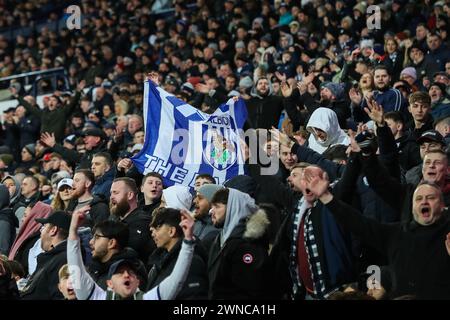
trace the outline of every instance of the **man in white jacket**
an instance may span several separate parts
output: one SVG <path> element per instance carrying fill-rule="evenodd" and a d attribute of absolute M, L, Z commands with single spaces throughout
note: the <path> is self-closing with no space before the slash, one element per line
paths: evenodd
<path fill-rule="evenodd" d="M 334 145 L 341 144 L 346 146 L 350 144 L 350 139 L 344 131 L 340 127 L 336 113 L 332 110 L 328 108 L 317 108 L 312 114 L 307 124 L 306 128 L 311 134 L 308 140 L 308 147 L 321 154 L 330 147 Z"/>
<path fill-rule="evenodd" d="M 90 208 L 87 206 L 78 210 L 73 213 L 70 227 L 67 248 L 67 257 L 71 279 L 78 300 L 169 300 L 174 298 L 182 287 L 188 273 L 192 258 L 194 249 L 193 228 L 194 220 L 187 211 L 181 211 L 181 221 L 180 225 L 184 234 L 183 244 L 176 263 L 171 275 L 164 280 L 156 287 L 149 291 L 144 293 L 139 290 L 139 280 L 132 264 L 126 260 L 122 260 L 115 263 L 110 267 L 109 274 L 110 279 L 107 280 L 108 290 L 104 290 L 97 285 L 87 272 L 83 263 L 81 255 L 80 242 L 77 231 L 85 218 Z M 95 234 L 93 238 L 96 239 L 105 236 L 100 234 Z"/>

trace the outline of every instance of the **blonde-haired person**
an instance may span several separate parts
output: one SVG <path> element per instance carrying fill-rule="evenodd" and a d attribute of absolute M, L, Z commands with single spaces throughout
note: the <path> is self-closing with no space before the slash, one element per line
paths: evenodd
<path fill-rule="evenodd" d="M 70 275 L 68 264 L 65 264 L 59 269 L 58 274 L 59 279 L 58 288 L 64 297 L 64 300 L 77 300 L 73 286 L 73 283 L 71 278 Z"/>
<path fill-rule="evenodd" d="M 63 178 L 58 184 L 56 193 L 51 203 L 51 206 L 53 210 L 66 210 L 72 197 L 73 184 L 73 180 L 68 178 Z"/>
<path fill-rule="evenodd" d="M 117 117 L 122 116 L 127 114 L 129 109 L 129 106 L 127 102 L 121 99 L 114 103 L 114 112 Z"/>

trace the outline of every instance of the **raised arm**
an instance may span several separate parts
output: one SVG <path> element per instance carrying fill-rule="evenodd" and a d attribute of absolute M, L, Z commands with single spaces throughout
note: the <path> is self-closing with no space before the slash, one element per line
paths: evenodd
<path fill-rule="evenodd" d="M 377 135 L 379 150 L 379 158 L 380 160 L 389 172 L 389 174 L 399 180 L 400 180 L 400 170 L 398 150 L 394 137 L 390 129 L 387 125 L 384 116 L 384 111 L 382 106 L 378 104 L 375 100 L 370 99 L 366 99 L 367 107 L 364 109 L 368 116 L 372 120 L 376 123 L 377 131 Z"/>
<path fill-rule="evenodd" d="M 144 294 L 144 300 L 154 299 L 155 294 L 155 290 L 159 293 L 158 295 L 161 300 L 171 300 L 175 298 L 182 288 L 189 272 L 194 250 L 194 243 L 193 232 L 194 218 L 185 210 L 181 210 L 181 219 L 180 225 L 184 234 L 184 238 L 180 252 L 173 270 L 169 277 L 165 279 L 156 287 Z"/>
<path fill-rule="evenodd" d="M 307 182 L 307 186 L 318 198 L 344 227 L 362 239 L 363 242 L 379 250 L 380 252 L 387 253 L 388 244 L 392 241 L 392 236 L 396 231 L 395 227 L 384 224 L 381 224 L 374 220 L 366 218 L 359 212 L 350 206 L 335 198 L 329 190 L 329 181 L 325 172 L 321 176 L 315 175 L 307 169 L 305 171 L 305 178 Z"/>
<path fill-rule="evenodd" d="M 40 119 L 40 118 L 42 111 L 40 108 L 32 105 L 21 96 L 19 94 L 17 91 L 17 89 L 13 87 L 11 87 L 10 90 L 14 98 L 15 98 L 19 101 L 19 105 L 22 105 L 26 109 L 28 113 L 32 114 Z"/>
<path fill-rule="evenodd" d="M 69 232 L 67 248 L 67 259 L 70 273 L 75 291 L 76 296 L 78 300 L 104 300 L 106 296 L 106 292 L 98 286 L 88 273 L 85 268 L 82 258 L 80 244 L 80 240 L 77 233 L 78 229 L 83 223 L 86 217 L 86 214 L 90 209 L 89 205 L 73 212 Z"/>
<path fill-rule="evenodd" d="M 271 136 L 274 141 L 283 145 L 291 149 L 292 153 L 296 154 L 299 162 L 305 162 L 317 165 L 326 171 L 332 182 L 333 181 L 341 176 L 344 170 L 345 166 L 336 163 L 325 158 L 320 154 L 307 147 L 298 144 L 293 142 L 286 134 L 282 133 L 273 127 L 271 131 Z"/>
<path fill-rule="evenodd" d="M 85 80 L 81 80 L 77 86 L 75 94 L 68 105 L 64 106 L 64 112 L 67 118 L 68 118 L 78 104 L 81 94 L 82 90 L 84 89 L 86 85 L 86 81 Z"/>

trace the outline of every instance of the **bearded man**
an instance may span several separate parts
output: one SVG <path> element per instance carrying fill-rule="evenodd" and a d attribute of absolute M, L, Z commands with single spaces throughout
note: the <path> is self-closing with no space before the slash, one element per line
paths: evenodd
<path fill-rule="evenodd" d="M 138 198 L 137 200 L 138 190 L 135 181 L 127 177 L 121 177 L 114 180 L 111 187 L 110 203 L 109 206 L 111 215 L 113 220 L 120 221 L 127 225 L 129 231 L 128 246 L 132 248 L 138 253 L 139 257 L 142 261 L 146 261 L 155 248 L 155 245 L 151 236 L 149 227 L 151 220 L 151 216 L 138 208 Z"/>
<path fill-rule="evenodd" d="M 85 206 L 89 205 L 90 209 L 84 226 L 92 227 L 97 224 L 109 218 L 109 211 L 107 199 L 100 195 L 93 195 L 92 190 L 95 184 L 95 176 L 89 169 L 79 169 L 74 173 L 71 198 L 68 206 L 67 211 L 72 212 Z"/>
<path fill-rule="evenodd" d="M 260 77 L 251 92 L 251 98 L 246 103 L 248 113 L 248 117 L 246 126 L 251 128 L 258 129 L 256 128 L 270 129 L 273 127 L 278 127 L 279 120 L 284 107 L 283 102 L 283 98 L 274 94 L 272 86 L 269 80 L 265 77 Z"/>

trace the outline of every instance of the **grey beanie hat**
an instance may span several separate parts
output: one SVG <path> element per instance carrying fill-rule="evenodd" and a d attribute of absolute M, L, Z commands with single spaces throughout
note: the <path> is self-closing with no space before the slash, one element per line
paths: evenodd
<path fill-rule="evenodd" d="M 341 96 L 343 93 L 343 88 L 340 84 L 331 82 L 326 82 L 321 85 L 322 88 L 326 88 L 330 90 L 331 92 L 336 98 L 337 99 L 341 98 Z"/>
<path fill-rule="evenodd" d="M 212 199 L 215 193 L 219 190 L 225 188 L 221 185 L 213 184 L 204 184 L 199 188 L 197 192 L 207 199 L 209 203 Z"/>
<path fill-rule="evenodd" d="M 239 87 L 247 89 L 252 87 L 253 85 L 253 81 L 250 76 L 246 76 L 240 80 L 239 83 Z"/>
<path fill-rule="evenodd" d="M 35 144 L 31 143 L 26 145 L 25 146 L 24 148 L 34 157 L 35 157 L 36 149 Z"/>

